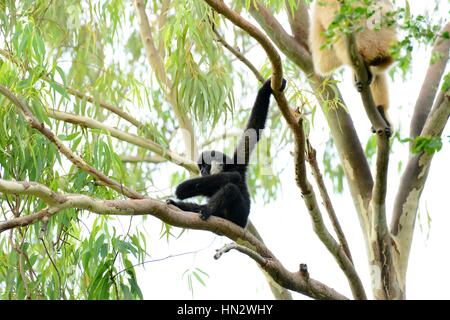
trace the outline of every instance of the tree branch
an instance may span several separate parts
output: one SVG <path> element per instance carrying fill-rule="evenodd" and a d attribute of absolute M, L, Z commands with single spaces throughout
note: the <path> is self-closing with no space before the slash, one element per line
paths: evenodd
<path fill-rule="evenodd" d="M 214 259 L 218 260 L 223 254 L 227 253 L 232 250 L 236 250 L 248 256 L 261 266 L 263 267 L 269 263 L 268 259 L 265 258 L 260 255 L 256 252 L 246 247 L 239 245 L 236 243 L 229 243 L 221 248 L 216 250 L 216 254 L 214 255 Z"/>
<path fill-rule="evenodd" d="M 167 161 L 167 160 L 157 155 L 153 156 L 141 156 L 139 155 L 137 156 L 121 155 L 120 158 L 122 162 L 129 163 L 137 163 L 141 162 L 156 163 L 161 163 Z"/>
<path fill-rule="evenodd" d="M 185 168 L 194 173 L 198 173 L 198 168 L 196 163 L 173 152 L 164 148 L 155 142 L 143 138 L 120 130 L 112 127 L 107 126 L 89 117 L 80 116 L 69 113 L 58 111 L 50 108 L 47 113 L 49 117 L 53 118 L 53 119 L 93 129 L 103 130 L 107 132 L 112 136 L 118 139 L 135 145 L 153 152 L 159 156 Z"/>
<path fill-rule="evenodd" d="M 339 241 L 340 244 L 346 255 L 353 264 L 353 262 L 349 246 L 344 233 L 342 229 L 333 206 L 328 192 L 326 187 L 318 164 L 316 155 L 316 151 L 307 140 L 307 155 L 306 159 L 309 164 L 319 190 L 321 197 L 322 198 L 329 217 Z"/>
<path fill-rule="evenodd" d="M 281 59 L 276 49 L 263 33 L 257 28 L 249 22 L 243 19 L 241 16 L 231 9 L 223 2 L 219 0 L 203 0 L 217 12 L 224 16 L 234 24 L 247 32 L 251 36 L 260 43 L 260 44 L 266 52 L 269 59 L 272 65 L 272 76 L 271 85 L 273 89 L 277 90 L 281 87 L 282 81 L 282 72 Z"/>
<path fill-rule="evenodd" d="M 227 237 L 251 250 L 266 260 L 265 264 L 260 266 L 276 281 L 284 287 L 316 299 L 346 299 L 346 297 L 316 280 L 312 279 L 305 280 L 298 272 L 291 272 L 286 269 L 267 247 L 248 231 L 224 219 L 212 216 L 206 221 L 202 220 L 197 214 L 182 211 L 173 206 L 164 203 L 160 201 L 148 198 L 144 199 L 114 200 L 100 200 L 84 195 L 67 195 L 59 194 L 48 210 L 52 210 L 53 214 L 64 209 L 73 208 L 80 209 L 103 215 L 151 215 L 169 224 L 177 227 L 210 231 Z M 42 195 L 46 198 L 51 191 L 45 186 L 33 183 L 7 181 L 0 178 L 0 193 Z M 17 227 L 35 223 L 50 214 L 45 209 L 36 214 L 0 222 L 0 232 Z M 26 186 L 32 185 L 34 189 Z"/>
<path fill-rule="evenodd" d="M 157 19 L 158 24 L 159 38 L 159 42 L 158 46 L 159 54 L 162 59 L 164 59 L 165 55 L 165 47 L 163 34 L 163 30 L 167 23 L 168 13 L 170 9 L 170 0 L 162 0 L 161 11 Z"/>
<path fill-rule="evenodd" d="M 394 258 L 400 284 L 403 292 L 405 288 L 406 274 L 416 218 L 421 195 L 426 182 L 431 164 L 434 154 L 429 154 L 425 152 L 421 152 L 412 156 L 409 160 L 401 179 L 394 205 L 393 214 L 391 224 L 391 231 L 396 250 L 394 252 Z M 448 121 L 450 114 L 450 89 L 445 92 L 441 92 L 428 118 L 420 135 L 425 137 L 436 138 L 441 137 L 443 131 Z"/>
<path fill-rule="evenodd" d="M 265 276 L 273 295 L 274 295 L 275 299 L 280 300 L 293 300 L 292 296 L 289 290 L 281 286 L 260 266 L 262 265 L 258 265 L 258 266 Z M 265 245 L 265 244 L 261 236 L 251 220 L 249 220 L 246 229 L 253 235 L 262 243 Z"/>
<path fill-rule="evenodd" d="M 326 80 L 314 73 L 311 57 L 309 50 L 302 49 L 300 45 L 290 37 L 267 9 L 260 2 L 257 9 L 252 5 L 250 8 L 250 13 L 271 39 L 284 54 L 298 66 L 301 68 L 306 75 L 310 85 L 326 117 L 331 133 L 348 181 L 351 193 L 363 231 L 368 229 L 368 208 L 373 185 L 373 181 L 369 166 L 351 118 L 346 108 L 342 97 L 338 89 L 333 83 L 333 79 Z M 335 106 L 330 107 L 330 100 Z"/>
<path fill-rule="evenodd" d="M 293 132 L 296 144 L 296 180 L 303 194 L 304 200 L 313 221 L 313 225 L 316 233 L 332 255 L 333 255 L 346 276 L 348 280 L 354 296 L 360 299 L 365 299 L 366 297 L 362 284 L 353 265 L 342 249 L 333 238 L 324 225 L 313 191 L 309 183 L 306 179 L 305 157 L 305 149 L 304 147 L 305 139 L 302 125 L 298 123 L 290 109 L 284 93 L 274 89 L 273 94 L 280 110 L 289 126 Z M 281 75 L 282 71 L 281 59 L 276 50 L 264 34 L 263 34 L 250 23 L 244 19 L 238 14 L 226 6 L 224 3 L 217 0 L 205 0 L 211 7 L 223 15 L 237 26 L 241 28 L 258 41 L 266 52 L 272 64 L 273 73 L 272 80 L 272 88 L 274 85 L 275 72 Z"/>
<path fill-rule="evenodd" d="M 436 41 L 431 54 L 430 64 L 428 68 L 427 73 L 423 82 L 421 90 L 415 106 L 410 128 L 410 137 L 413 139 L 417 137 L 420 133 L 430 112 L 432 106 L 435 99 L 439 84 L 445 71 L 449 58 L 450 44 L 450 40 L 439 35 Z M 440 33 L 442 34 L 446 32 L 450 34 L 450 23 L 447 23 Z"/>
<path fill-rule="evenodd" d="M 390 233 L 387 226 L 385 202 L 386 198 L 389 158 L 389 139 L 385 135 L 381 136 L 377 136 L 377 147 L 376 174 L 371 203 L 371 215 L 372 219 L 371 224 L 371 238 L 370 253 L 374 255 L 375 259 L 371 260 L 373 276 L 377 281 L 373 281 L 375 298 L 381 298 L 385 300 L 398 299 L 402 297 L 399 287 L 395 268 L 392 256 L 392 249 Z"/>
<path fill-rule="evenodd" d="M 93 104 L 97 104 L 101 107 L 113 113 L 126 120 L 138 128 L 145 126 L 145 124 L 139 121 L 126 112 L 122 110 L 118 107 L 107 103 L 101 100 L 98 100 L 91 96 L 85 94 L 73 88 L 65 86 L 56 82 L 56 81 L 52 80 L 47 77 L 42 78 L 48 83 L 53 82 L 65 89 L 68 93 L 82 100 L 85 100 Z"/>
<path fill-rule="evenodd" d="M 41 123 L 37 120 L 28 108 L 26 104 L 14 95 L 9 89 L 2 85 L 0 85 L 0 94 L 4 95 L 9 100 L 20 110 L 31 127 L 37 130 L 56 146 L 60 152 L 66 156 L 69 161 L 82 170 L 87 172 L 102 184 L 113 189 L 121 194 L 123 194 L 128 197 L 136 199 L 140 199 L 144 197 L 132 189 L 127 187 L 108 177 L 90 165 L 81 158 L 75 154 L 67 147 L 62 142 L 62 141 Z"/>
<path fill-rule="evenodd" d="M 346 36 L 346 41 L 348 50 L 352 63 L 354 72 L 359 82 L 363 83 L 362 89 L 360 93 L 366 113 L 373 127 L 380 136 L 384 134 L 387 125 L 385 121 L 382 117 L 380 113 L 377 109 L 371 92 L 370 86 L 368 85 L 369 81 L 369 77 L 367 67 L 366 69 L 365 63 L 362 57 L 359 53 L 357 47 L 355 35 L 353 33 Z"/>
<path fill-rule="evenodd" d="M 285 6 L 287 10 L 288 19 L 294 39 L 309 52 L 308 38 L 310 25 L 310 20 L 308 12 L 308 6 L 304 0 L 297 0 L 296 4 L 297 6 L 293 11 L 290 5 L 288 0 L 285 0 Z"/>
<path fill-rule="evenodd" d="M 235 48 L 227 42 L 223 36 L 218 32 L 213 24 L 212 25 L 212 29 L 215 35 L 218 42 L 219 42 L 228 50 L 239 60 L 247 66 L 252 72 L 261 84 L 265 81 L 264 77 L 260 74 L 256 67 L 239 51 L 240 50 Z"/>
<path fill-rule="evenodd" d="M 354 73 L 359 81 L 363 84 L 361 93 L 361 97 L 367 114 L 377 134 L 377 154 L 375 179 L 369 208 L 370 222 L 370 229 L 364 231 L 370 235 L 370 243 L 368 246 L 370 259 L 369 259 L 372 269 L 372 284 L 375 297 L 379 299 L 398 299 L 402 297 L 399 286 L 392 256 L 392 250 L 390 234 L 387 226 L 385 201 L 387 189 L 387 182 L 389 159 L 389 136 L 386 130 L 387 125 L 376 107 L 370 88 L 368 78 L 368 72 L 363 59 L 358 50 L 355 35 L 352 33 L 346 36 L 346 41 L 348 50 L 353 66 Z"/>
<path fill-rule="evenodd" d="M 145 9 L 144 0 L 134 0 L 135 11 L 138 17 L 139 29 L 143 45 L 145 49 L 148 61 L 162 89 L 165 93 L 168 102 L 171 104 L 181 129 L 183 129 L 182 133 L 185 145 L 186 153 L 186 157 L 194 161 L 197 156 L 197 146 L 193 126 L 188 116 L 180 107 L 177 100 L 176 91 L 164 68 L 164 63 L 156 47 L 150 26 L 150 24 Z"/>
<path fill-rule="evenodd" d="M 259 2 L 255 0 L 250 2 L 250 13 L 252 16 L 270 37 L 271 39 L 284 54 L 297 65 L 307 74 L 313 74 L 313 65 L 309 51 L 304 47 L 293 37 L 288 34 L 282 26 L 275 18 L 267 8 Z"/>
<path fill-rule="evenodd" d="M 316 234 L 331 254 L 332 254 L 339 266 L 346 276 L 353 294 L 356 299 L 367 299 L 363 285 L 352 262 L 346 254 L 343 249 L 336 241 L 327 229 L 323 220 L 317 201 L 315 194 L 312 187 L 307 178 L 305 159 L 305 138 L 303 128 L 303 119 L 300 117 L 299 124 L 300 132 L 301 136 L 295 140 L 296 147 L 295 150 L 295 164 L 296 182 L 301 191 L 302 197 L 306 205 L 312 221 L 314 230 Z"/>
<path fill-rule="evenodd" d="M 54 83 L 59 86 L 63 88 L 70 94 L 80 99 L 88 102 L 93 104 L 97 103 L 101 107 L 113 113 L 126 120 L 138 128 L 145 125 L 133 117 L 129 114 L 118 107 L 105 102 L 101 100 L 98 100 L 93 97 L 83 93 L 80 91 L 68 86 L 65 86 L 53 80 L 47 76 L 41 77 L 45 82 L 50 83 Z M 20 64 L 13 56 L 13 55 L 6 50 L 0 49 L 0 54 L 15 64 L 20 66 Z"/>

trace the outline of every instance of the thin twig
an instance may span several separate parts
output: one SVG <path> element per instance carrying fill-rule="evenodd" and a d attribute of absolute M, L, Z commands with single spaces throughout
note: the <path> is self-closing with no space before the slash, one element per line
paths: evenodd
<path fill-rule="evenodd" d="M 260 265 L 263 266 L 267 264 L 268 263 L 268 259 L 261 256 L 256 252 L 246 247 L 239 245 L 235 242 L 227 244 L 220 249 L 216 249 L 216 254 L 214 255 L 214 259 L 218 260 L 223 254 L 228 252 L 232 250 L 236 250 L 249 256 L 254 260 Z"/>
<path fill-rule="evenodd" d="M 59 296 L 60 300 L 63 297 L 62 284 L 60 273 L 52 257 L 49 252 L 49 251 L 45 242 L 45 234 L 47 229 L 48 223 L 48 218 L 44 220 L 40 231 L 39 238 L 42 243 L 46 253 L 50 261 L 56 272 L 58 278 L 59 290 Z"/>
<path fill-rule="evenodd" d="M 317 160 L 316 151 L 307 139 L 307 155 L 306 159 L 310 165 L 311 170 L 318 186 L 320 194 L 322 198 L 327 212 L 334 229 L 338 238 L 339 242 L 350 261 L 353 262 L 349 246 L 344 233 L 342 229 L 331 201 L 329 194 L 324 182 Z"/>
<path fill-rule="evenodd" d="M 213 23 L 211 23 L 212 27 L 212 29 L 215 35 L 218 42 L 219 42 L 235 56 L 239 60 L 247 66 L 253 73 L 260 83 L 262 83 L 266 80 L 264 78 L 255 66 L 241 53 L 239 49 L 235 48 L 227 42 L 223 36 L 217 31 Z"/>

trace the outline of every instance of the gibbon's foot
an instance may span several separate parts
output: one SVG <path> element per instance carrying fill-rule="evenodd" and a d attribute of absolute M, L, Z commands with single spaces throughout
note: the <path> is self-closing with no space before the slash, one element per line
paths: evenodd
<path fill-rule="evenodd" d="M 360 81 L 359 80 L 356 74 L 354 76 L 354 80 L 355 86 L 358 92 L 361 93 L 363 89 L 364 86 L 362 82 Z"/>
<path fill-rule="evenodd" d="M 176 201 L 171 199 L 167 199 L 166 202 L 166 204 L 171 205 L 177 206 L 177 202 Z"/>
<path fill-rule="evenodd" d="M 392 131 L 391 127 L 386 127 L 383 129 L 380 130 L 384 130 L 385 133 L 388 138 L 390 138 L 392 135 Z M 371 132 L 374 133 L 378 133 L 378 132 L 372 125 L 371 130 Z"/>
<path fill-rule="evenodd" d="M 362 92 L 362 91 L 364 87 L 363 81 L 362 83 L 358 78 L 356 74 L 354 74 L 354 78 L 355 86 L 358 92 Z M 373 75 L 371 71 L 367 68 L 368 79 L 367 86 L 370 86 L 373 80 Z"/>
<path fill-rule="evenodd" d="M 377 106 L 377 109 L 384 121 L 386 125 L 383 130 L 387 137 L 390 138 L 392 135 L 392 131 L 390 122 L 387 117 L 386 114 L 385 109 L 382 105 L 378 105 L 380 106 Z M 372 125 L 371 129 L 372 133 L 381 133 L 377 131 Z"/>
<path fill-rule="evenodd" d="M 389 138 L 392 136 L 392 132 L 391 127 L 386 127 L 385 129 L 385 133 L 388 139 Z"/>
<path fill-rule="evenodd" d="M 200 217 L 202 220 L 206 220 L 212 215 L 210 211 L 207 207 L 204 207 L 200 212 Z"/>

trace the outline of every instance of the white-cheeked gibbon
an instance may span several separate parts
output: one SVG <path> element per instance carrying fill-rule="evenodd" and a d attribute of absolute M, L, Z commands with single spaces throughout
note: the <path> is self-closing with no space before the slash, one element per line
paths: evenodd
<path fill-rule="evenodd" d="M 386 23 L 379 24 L 376 19 L 386 17 L 388 12 L 393 10 L 392 2 L 386 0 L 373 0 L 372 8 L 375 13 L 371 18 L 378 24 L 374 28 L 369 20 L 361 19 L 357 25 L 362 27 L 362 31 L 355 33 L 356 44 L 358 50 L 366 65 L 369 77 L 370 87 L 376 106 L 386 122 L 389 128 L 391 125 L 387 113 L 389 105 L 388 92 L 386 73 L 387 68 L 393 63 L 393 58 L 390 52 L 391 47 L 397 42 L 396 31 L 394 26 L 387 26 Z M 340 0 L 315 0 L 312 6 L 312 20 L 309 37 L 310 46 L 314 65 L 315 72 L 323 76 L 331 74 L 334 70 L 342 65 L 347 65 L 352 66 L 345 39 L 342 33 L 337 33 L 335 41 L 332 42 L 332 47 L 326 45 L 330 43 L 325 33 L 335 18 L 340 9 Z M 361 91 L 362 85 L 355 77 L 357 91 Z M 355 5 L 361 5 L 362 1 L 355 1 Z"/>
<path fill-rule="evenodd" d="M 178 199 L 183 200 L 198 196 L 206 196 L 208 200 L 206 204 L 168 199 L 167 203 L 175 206 L 184 211 L 198 212 L 202 219 L 206 220 L 212 215 L 226 219 L 244 228 L 247 224 L 250 211 L 250 196 L 246 180 L 246 175 L 250 156 L 261 136 L 261 131 L 265 128 L 271 96 L 273 92 L 271 85 L 271 79 L 268 79 L 259 90 L 254 103 L 250 116 L 243 134 L 235 150 L 232 158 L 222 152 L 214 150 L 203 151 L 197 163 L 201 173 L 201 177 L 192 178 L 183 182 L 177 186 L 175 193 Z M 286 86 L 286 80 L 283 79 L 280 91 L 284 90 Z"/>

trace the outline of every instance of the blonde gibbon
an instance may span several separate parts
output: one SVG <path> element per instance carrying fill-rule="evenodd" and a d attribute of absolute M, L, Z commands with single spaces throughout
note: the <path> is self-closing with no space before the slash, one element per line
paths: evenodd
<path fill-rule="evenodd" d="M 380 113 L 386 122 L 388 127 L 391 125 L 387 115 L 387 110 L 389 106 L 386 72 L 387 68 L 393 63 L 393 59 L 390 50 L 393 44 L 397 41 L 396 32 L 394 27 L 382 25 L 377 28 L 370 28 L 371 21 L 367 20 L 362 20 L 357 23 L 362 27 L 362 31 L 355 33 L 356 44 L 358 50 L 366 65 L 369 77 L 370 88 L 376 105 Z M 317 73 L 323 76 L 331 74 L 334 70 L 342 65 L 347 65 L 352 66 L 345 39 L 342 34 L 337 34 L 336 42 L 332 42 L 332 46 L 326 46 L 329 42 L 325 34 L 326 31 L 334 20 L 337 13 L 339 12 L 341 0 L 315 0 L 312 6 L 312 19 L 309 37 L 310 46 L 313 60 L 314 68 Z M 373 19 L 385 17 L 387 12 L 392 11 L 393 7 L 390 1 L 386 0 L 374 0 L 373 4 L 375 12 Z M 362 84 L 355 78 L 357 90 L 362 91 Z M 356 4 L 361 1 L 356 1 Z"/>

